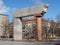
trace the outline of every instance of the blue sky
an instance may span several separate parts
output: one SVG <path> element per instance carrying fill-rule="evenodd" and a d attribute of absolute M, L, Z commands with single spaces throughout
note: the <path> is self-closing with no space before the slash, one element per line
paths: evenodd
<path fill-rule="evenodd" d="M 56 15 L 60 13 L 60 0 L 0 0 L 0 10 L 1 8 L 0 13 L 2 13 L 10 16 L 9 17 L 10 23 L 12 21 L 13 17 L 13 10 L 24 8 L 29 7 L 36 5 L 39 5 L 41 3 L 48 3 L 49 5 L 48 11 L 44 16 L 44 18 L 48 19 L 46 18 L 53 19 L 55 20 L 56 16 Z"/>

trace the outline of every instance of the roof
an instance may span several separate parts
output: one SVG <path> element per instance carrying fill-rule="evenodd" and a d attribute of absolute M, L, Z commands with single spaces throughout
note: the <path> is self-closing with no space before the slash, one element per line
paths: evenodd
<path fill-rule="evenodd" d="M 0 15 L 4 16 L 8 16 L 9 15 L 1 14 Z"/>

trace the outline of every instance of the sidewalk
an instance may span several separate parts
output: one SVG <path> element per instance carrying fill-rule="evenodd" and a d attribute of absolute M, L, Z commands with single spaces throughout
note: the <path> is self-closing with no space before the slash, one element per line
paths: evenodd
<path fill-rule="evenodd" d="M 53 43 L 49 42 L 20 42 L 8 41 L 1 41 L 0 39 L 0 44 L 3 45 L 53 45 Z"/>

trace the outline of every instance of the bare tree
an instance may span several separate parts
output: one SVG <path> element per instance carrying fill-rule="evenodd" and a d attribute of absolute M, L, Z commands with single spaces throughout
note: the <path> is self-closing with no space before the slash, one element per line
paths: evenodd
<path fill-rule="evenodd" d="M 60 22 L 60 14 L 57 14 L 56 17 L 56 21 L 59 22 Z"/>
<path fill-rule="evenodd" d="M 56 17 L 57 24 L 56 27 L 56 31 L 57 29 L 56 34 L 59 38 L 60 36 L 60 14 L 57 14 Z"/>

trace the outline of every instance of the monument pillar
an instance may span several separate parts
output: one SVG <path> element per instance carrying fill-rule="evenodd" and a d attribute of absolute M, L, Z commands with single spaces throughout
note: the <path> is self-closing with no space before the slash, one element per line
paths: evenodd
<path fill-rule="evenodd" d="M 41 41 L 42 39 L 42 18 L 41 20 L 42 14 L 37 13 L 39 14 L 34 14 L 35 18 L 36 16 L 37 28 L 37 41 Z"/>
<path fill-rule="evenodd" d="M 42 40 L 42 26 L 41 21 L 42 23 L 41 18 L 42 17 L 36 17 L 37 25 L 37 39 L 38 41 Z"/>

